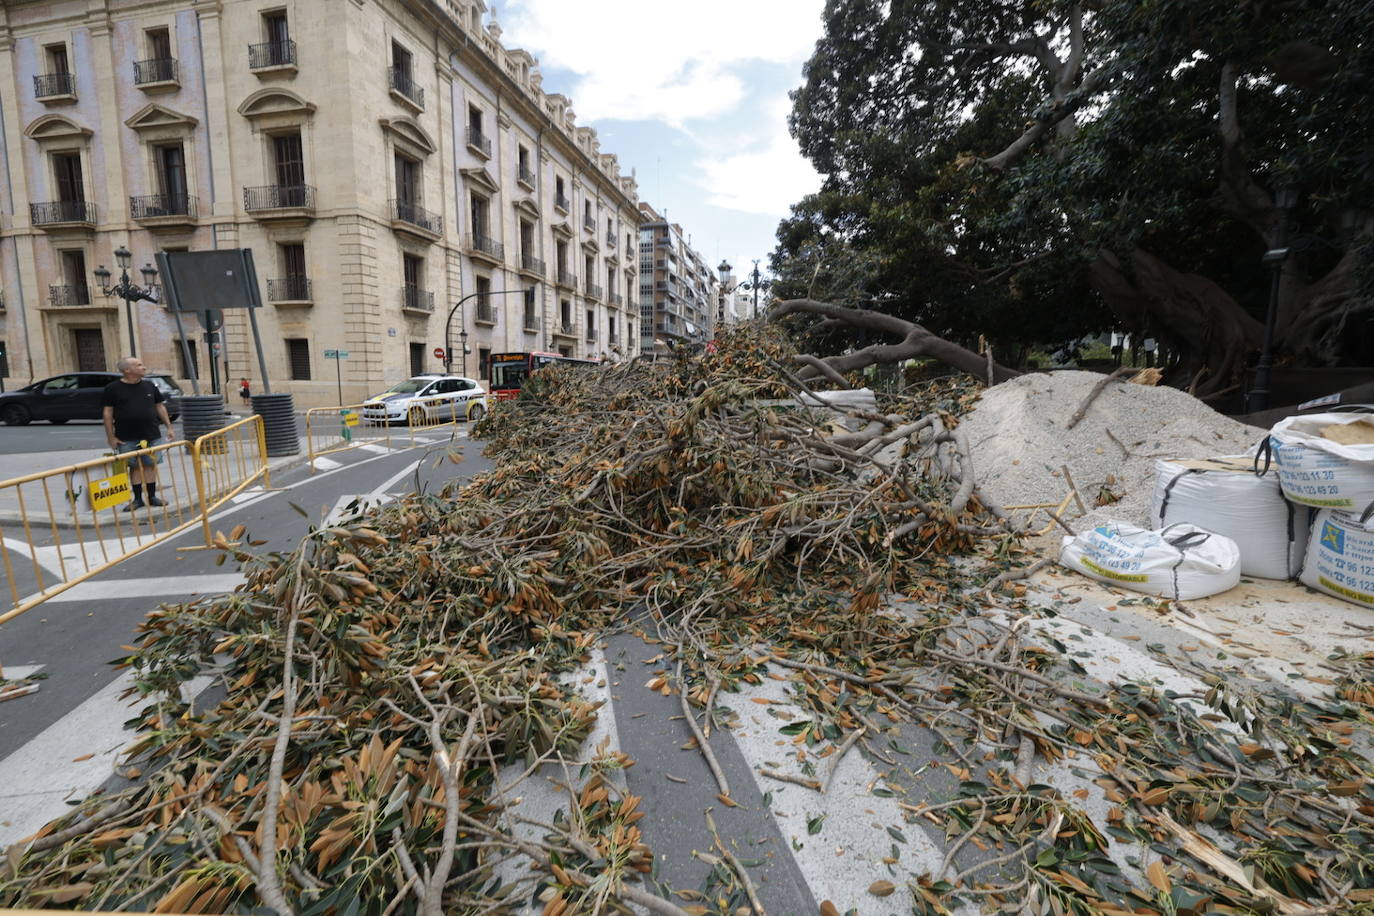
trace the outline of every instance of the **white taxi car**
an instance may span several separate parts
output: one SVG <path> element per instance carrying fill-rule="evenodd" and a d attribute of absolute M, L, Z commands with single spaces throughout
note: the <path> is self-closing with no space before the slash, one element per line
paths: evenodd
<path fill-rule="evenodd" d="M 414 426 L 436 424 L 459 420 L 476 420 L 483 416 L 486 410 L 487 393 L 476 380 L 466 377 L 436 373 L 424 373 L 400 382 L 385 391 L 366 400 L 363 405 L 362 416 L 367 421 L 377 425 L 404 422 Z"/>

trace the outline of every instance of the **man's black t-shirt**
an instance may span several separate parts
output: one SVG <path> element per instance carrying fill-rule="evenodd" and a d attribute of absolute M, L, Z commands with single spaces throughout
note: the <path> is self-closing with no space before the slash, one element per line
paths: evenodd
<path fill-rule="evenodd" d="M 159 437 L 160 427 L 156 405 L 165 401 L 165 397 L 155 385 L 144 378 L 133 385 L 118 379 L 105 387 L 102 398 L 102 406 L 113 407 L 115 437 L 122 441 L 150 441 Z"/>

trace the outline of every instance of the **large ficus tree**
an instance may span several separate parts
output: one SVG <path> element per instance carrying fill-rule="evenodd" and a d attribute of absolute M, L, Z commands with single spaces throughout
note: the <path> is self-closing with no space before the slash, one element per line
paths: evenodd
<path fill-rule="evenodd" d="M 827 0 L 824 32 L 794 98 L 792 127 L 803 151 L 827 179 L 822 194 L 799 205 L 780 229 L 775 265 L 789 293 L 803 278 L 825 276 L 807 262 L 807 253 L 843 245 L 876 267 L 854 298 L 876 297 L 940 333 L 1054 337 L 1114 327 L 1163 338 L 1180 357 L 1179 375 L 1207 393 L 1230 388 L 1261 341 L 1271 282 L 1261 259 L 1270 248 L 1288 248 L 1279 276 L 1275 350 L 1305 365 L 1374 362 L 1374 245 L 1371 241 L 1374 153 L 1374 0 L 1026 0 Z M 1282 187 L 1296 190 L 1296 207 L 1282 211 Z"/>

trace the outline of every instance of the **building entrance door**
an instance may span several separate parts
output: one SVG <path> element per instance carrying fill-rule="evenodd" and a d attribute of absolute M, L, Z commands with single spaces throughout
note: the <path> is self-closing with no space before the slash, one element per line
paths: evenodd
<path fill-rule="evenodd" d="M 85 372 L 111 370 L 106 361 L 102 331 L 97 328 L 76 328 L 72 331 L 78 371 Z"/>

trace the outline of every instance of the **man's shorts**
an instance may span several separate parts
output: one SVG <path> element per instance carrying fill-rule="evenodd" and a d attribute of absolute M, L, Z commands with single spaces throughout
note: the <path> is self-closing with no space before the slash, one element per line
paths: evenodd
<path fill-rule="evenodd" d="M 123 442 L 115 448 L 115 454 L 123 454 L 164 444 L 167 441 L 163 438 L 156 438 L 146 441 L 146 445 L 139 441 L 129 441 Z M 162 451 L 138 456 L 134 461 L 147 467 L 152 467 L 161 462 L 163 455 Z"/>

